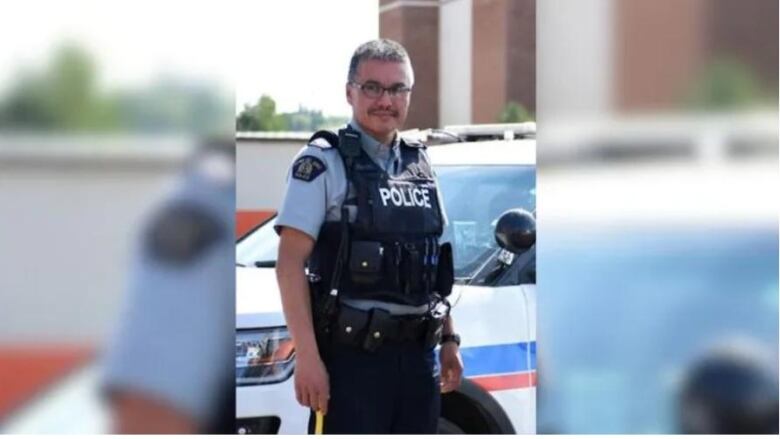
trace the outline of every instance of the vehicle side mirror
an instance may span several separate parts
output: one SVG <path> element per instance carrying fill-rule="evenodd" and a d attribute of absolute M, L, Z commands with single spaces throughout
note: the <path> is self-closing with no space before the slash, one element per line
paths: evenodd
<path fill-rule="evenodd" d="M 499 218 L 496 224 L 495 233 L 495 237 L 496 241 L 500 247 L 512 253 L 517 254 L 523 253 L 535 244 L 536 234 L 536 222 L 533 216 L 525 210 L 520 208 L 515 208 L 504 212 Z"/>

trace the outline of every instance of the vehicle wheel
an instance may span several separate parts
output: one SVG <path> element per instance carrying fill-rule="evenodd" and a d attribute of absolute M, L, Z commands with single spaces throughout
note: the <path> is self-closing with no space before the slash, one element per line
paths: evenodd
<path fill-rule="evenodd" d="M 439 417 L 438 428 L 437 434 L 465 434 L 464 430 L 456 424 L 444 418 Z"/>

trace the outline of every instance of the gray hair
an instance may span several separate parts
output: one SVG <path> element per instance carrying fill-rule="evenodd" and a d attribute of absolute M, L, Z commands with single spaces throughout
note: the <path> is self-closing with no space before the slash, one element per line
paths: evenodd
<path fill-rule="evenodd" d="M 402 45 L 392 40 L 386 39 L 377 39 L 361 44 L 354 52 L 351 59 L 348 74 L 348 82 L 355 82 L 358 67 L 361 61 L 372 60 L 387 61 L 392 62 L 407 63 L 411 66 L 409 55 Z"/>

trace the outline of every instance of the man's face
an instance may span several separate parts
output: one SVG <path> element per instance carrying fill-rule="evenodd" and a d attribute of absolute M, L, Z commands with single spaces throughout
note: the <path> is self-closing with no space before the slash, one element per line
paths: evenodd
<path fill-rule="evenodd" d="M 364 60 L 358 65 L 357 74 L 354 81 L 359 84 L 347 84 L 347 99 L 353 110 L 353 117 L 365 131 L 381 141 L 392 135 L 395 131 L 403 126 L 407 116 L 411 93 L 407 91 L 399 92 L 412 86 L 412 75 L 411 66 L 407 63 L 373 60 Z M 372 88 L 376 91 L 376 86 L 400 91 L 393 96 L 386 90 L 378 90 L 382 94 L 377 97 L 371 97 L 367 92 Z"/>

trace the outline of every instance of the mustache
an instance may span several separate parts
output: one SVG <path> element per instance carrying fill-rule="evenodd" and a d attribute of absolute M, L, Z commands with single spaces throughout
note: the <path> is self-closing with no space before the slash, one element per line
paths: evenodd
<path fill-rule="evenodd" d="M 385 109 L 376 109 L 368 111 L 370 112 L 368 113 L 372 115 L 377 114 L 388 114 L 394 117 L 398 117 L 398 112 L 393 110 Z"/>

